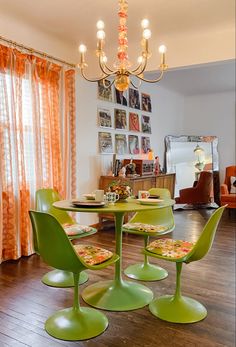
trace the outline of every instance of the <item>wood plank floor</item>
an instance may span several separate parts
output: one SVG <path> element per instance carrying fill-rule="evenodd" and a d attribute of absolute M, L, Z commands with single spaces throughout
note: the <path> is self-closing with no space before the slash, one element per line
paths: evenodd
<path fill-rule="evenodd" d="M 102 335 L 87 341 L 74 342 L 60 341 L 49 336 L 44 330 L 44 323 L 47 317 L 55 311 L 72 305 L 73 295 L 72 289 L 59 289 L 47 287 L 41 283 L 40 279 L 50 267 L 43 263 L 37 255 L 22 258 L 18 261 L 8 261 L 0 265 L 0 347 L 9 346 L 13 347 L 28 346 L 38 347 L 55 346 L 121 347 L 119 346 L 136 347 L 172 346 L 177 347 L 206 347 L 235 346 L 235 240 L 236 214 L 225 212 L 219 227 L 211 252 L 202 260 L 188 265 L 184 265 L 182 277 L 182 291 L 184 295 L 190 296 L 202 302 L 208 308 L 208 315 L 205 320 L 194 324 L 174 324 L 162 321 L 151 315 L 147 307 L 138 310 L 126 312 L 106 312 L 109 322 L 109 327 Z M 204 224 L 211 214 L 212 210 L 175 211 L 176 230 L 171 234 L 175 238 L 183 238 L 195 241 L 198 237 Z M 140 251 L 143 245 L 142 238 L 134 235 L 124 235 L 123 242 L 123 268 L 142 259 Z M 175 280 L 175 264 L 152 259 L 152 261 L 166 268 L 169 272 L 169 276 L 164 280 L 157 282 L 145 282 L 147 286 L 153 290 L 155 296 L 173 292 Z M 114 250 L 114 233 L 111 227 L 83 240 L 84 243 L 93 243 Z M 88 271 L 90 279 L 81 289 L 99 280 L 109 279 L 113 276 L 114 268 L 110 267 L 102 271 Z M 82 304 L 86 305 L 81 299 Z"/>

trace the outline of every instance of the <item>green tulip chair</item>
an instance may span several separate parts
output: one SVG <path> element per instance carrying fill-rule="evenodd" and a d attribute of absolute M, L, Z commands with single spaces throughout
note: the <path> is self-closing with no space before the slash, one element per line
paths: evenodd
<path fill-rule="evenodd" d="M 160 236 L 170 232 L 175 228 L 174 216 L 173 215 L 172 207 L 170 206 L 151 211 L 139 212 L 134 215 L 127 224 L 140 223 L 152 226 L 160 226 L 163 230 L 147 232 L 149 231 L 147 229 L 143 231 L 128 228 L 124 224 L 122 231 L 134 234 L 141 235 L 144 237 L 144 246 L 146 247 L 149 242 L 149 236 Z M 129 277 L 137 280 L 148 281 L 152 281 L 164 279 L 168 276 L 168 272 L 164 269 L 156 265 L 149 263 L 148 257 L 145 253 L 143 263 L 134 264 L 127 267 L 124 272 Z M 160 188 L 153 188 L 148 191 L 152 195 L 156 195 L 160 197 L 160 199 L 171 199 L 170 193 L 168 189 Z"/>
<path fill-rule="evenodd" d="M 61 225 L 54 216 L 47 213 L 35 211 L 29 211 L 30 215 L 33 231 L 36 236 L 38 251 L 40 255 L 47 264 L 63 271 L 67 271 L 72 273 L 74 278 L 74 298 L 73 307 L 58 311 L 48 318 L 45 324 L 46 331 L 52 336 L 59 339 L 72 341 L 77 340 L 85 340 L 99 335 L 108 327 L 108 321 L 106 316 L 96 309 L 85 307 L 81 307 L 79 301 L 79 278 L 82 271 L 87 268 L 93 270 L 97 270 L 102 269 L 114 263 L 119 259 L 118 255 L 112 253 L 106 250 L 92 246 L 78 245 L 73 246 Z M 85 256 L 85 249 L 91 248 L 92 259 Z M 82 247 L 82 251 L 77 251 L 77 246 Z M 107 255 L 102 257 L 102 261 L 100 257 L 105 254 Z"/>
<path fill-rule="evenodd" d="M 36 191 L 36 210 L 38 211 L 50 213 L 52 215 L 58 220 L 61 225 L 77 225 L 71 216 L 65 211 L 60 210 L 53 207 L 53 203 L 62 199 L 60 196 L 55 190 L 51 189 L 40 189 Z M 42 282 L 47 285 L 54 287 L 74 287 L 74 281 L 73 274 L 69 272 L 56 269 L 49 272 L 44 275 L 42 279 Z M 80 234 L 72 236 L 68 236 L 70 240 L 77 239 L 83 237 L 88 236 L 97 232 L 97 230 L 91 227 L 90 230 Z M 80 275 L 79 284 L 83 284 L 88 280 L 88 276 L 86 272 L 82 272 Z M 37 253 L 37 243 L 34 239 L 34 244 L 35 250 Z"/>
<path fill-rule="evenodd" d="M 154 257 L 160 259 L 171 261 L 176 263 L 176 289 L 174 295 L 165 295 L 155 299 L 149 304 L 149 308 L 152 314 L 163 320 L 176 323 L 193 323 L 204 319 L 207 315 L 207 310 L 201 303 L 191 298 L 181 295 L 181 272 L 183 263 L 187 264 L 201 259 L 208 253 L 211 248 L 217 228 L 219 222 L 226 206 L 222 206 L 214 212 L 206 224 L 198 240 L 195 244 L 187 241 L 168 239 L 158 239 L 149 244 L 144 251 L 145 255 Z"/>

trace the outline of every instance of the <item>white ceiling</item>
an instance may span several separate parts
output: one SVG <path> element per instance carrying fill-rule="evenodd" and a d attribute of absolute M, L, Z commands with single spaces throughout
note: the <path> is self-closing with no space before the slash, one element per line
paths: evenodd
<path fill-rule="evenodd" d="M 74 50 L 82 42 L 87 45 L 89 50 L 94 50 L 96 46 L 96 23 L 98 19 L 103 19 L 106 25 L 106 43 L 108 47 L 117 45 L 117 29 L 118 21 L 117 16 L 118 0 L 42 0 L 38 1 L 26 0 L 0 0 L 0 12 L 33 26 L 44 32 L 61 39 L 72 45 Z M 129 43 L 139 46 L 141 35 L 140 22 L 142 18 L 146 17 L 150 20 L 152 33 L 152 41 L 162 43 L 162 39 L 172 34 L 181 33 L 196 33 L 200 31 L 211 30 L 222 28 L 224 30 L 235 25 L 235 0 L 147 0 L 143 1 L 133 0 L 128 0 L 129 7 L 128 28 Z M 199 93 L 233 90 L 235 86 L 235 66 L 233 61 L 220 63 L 169 71 L 161 82 L 163 86 L 187 95 Z"/>
<path fill-rule="evenodd" d="M 117 41 L 117 29 L 118 21 L 117 16 L 118 0 L 42 0 L 38 1 L 26 0 L 0 0 L 0 6 L 1 10 L 14 16 L 20 18 L 24 21 L 65 40 L 73 44 L 77 44 L 82 41 L 88 45 L 93 47 L 96 39 L 96 23 L 98 19 L 103 19 L 106 25 L 107 39 L 107 43 L 110 44 Z M 130 41 L 136 40 L 139 41 L 139 35 L 141 35 L 140 23 L 142 18 L 147 17 L 150 21 L 154 41 L 158 41 L 158 36 L 163 37 L 170 33 L 203 30 L 210 27 L 217 28 L 221 26 L 227 28 L 235 23 L 235 0 L 147 0 L 143 1 L 133 0 L 128 0 L 129 7 L 128 28 Z"/>

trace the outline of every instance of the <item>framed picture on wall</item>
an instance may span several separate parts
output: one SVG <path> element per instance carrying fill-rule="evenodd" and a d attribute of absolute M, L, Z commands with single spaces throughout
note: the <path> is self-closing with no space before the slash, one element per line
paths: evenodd
<path fill-rule="evenodd" d="M 121 109 L 115 109 L 114 112 L 114 116 L 115 128 L 118 129 L 122 129 L 127 130 L 127 124 L 126 111 Z"/>
<path fill-rule="evenodd" d="M 127 93 L 125 91 L 121 91 L 117 90 L 114 86 L 115 92 L 115 99 L 116 103 L 126 106 L 128 105 L 127 98 Z"/>
<path fill-rule="evenodd" d="M 112 137 L 111 133 L 107 132 L 99 132 L 98 135 L 99 148 L 99 152 L 103 154 L 108 154 L 113 153 L 113 150 Z"/>
<path fill-rule="evenodd" d="M 141 139 L 141 153 L 147 154 L 148 153 L 150 148 L 151 148 L 150 141 L 150 137 L 142 136 Z"/>
<path fill-rule="evenodd" d="M 110 110 L 101 108 L 98 108 L 98 126 L 106 128 L 112 128 L 112 120 Z"/>
<path fill-rule="evenodd" d="M 115 153 L 118 154 L 126 154 L 127 152 L 127 136 L 124 134 L 115 134 Z"/>
<path fill-rule="evenodd" d="M 149 94 L 141 93 L 141 99 L 142 109 L 143 111 L 152 112 L 151 98 Z"/>
<path fill-rule="evenodd" d="M 98 81 L 98 97 L 99 99 L 112 102 L 113 101 L 112 94 L 112 88 L 110 84 L 110 81 L 105 79 L 106 80 Z"/>
<path fill-rule="evenodd" d="M 140 104 L 139 91 L 135 89 L 131 88 L 129 88 L 129 107 L 135 108 L 136 109 L 140 109 Z"/>
<path fill-rule="evenodd" d="M 151 127 L 150 116 L 142 115 L 141 126 L 142 124 L 142 131 L 143 133 L 147 133 L 151 134 Z"/>
<path fill-rule="evenodd" d="M 139 141 L 139 137 L 136 135 L 128 135 L 129 149 L 129 153 L 132 154 L 139 154 L 140 152 Z"/>
<path fill-rule="evenodd" d="M 129 115 L 129 130 L 131 131 L 135 131 L 139 132 L 140 131 L 139 116 L 137 113 L 130 112 Z"/>

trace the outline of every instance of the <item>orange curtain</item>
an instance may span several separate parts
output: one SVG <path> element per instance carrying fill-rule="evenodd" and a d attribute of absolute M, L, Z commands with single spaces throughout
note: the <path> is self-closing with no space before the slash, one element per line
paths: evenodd
<path fill-rule="evenodd" d="M 15 49 L 0 45 L 0 261 L 11 259 L 16 259 L 23 255 L 29 255 L 33 253 L 32 236 L 28 214 L 28 210 L 34 207 L 35 191 L 40 188 L 53 188 L 63 195 L 67 195 L 73 191 L 72 180 L 67 177 L 69 172 L 65 168 L 66 159 L 70 162 L 70 174 L 74 175 L 75 169 L 75 139 L 71 145 L 70 135 L 75 133 L 75 107 L 74 98 L 75 92 L 74 71 L 67 72 L 60 66 L 41 58 L 31 55 L 23 54 Z M 62 151 L 62 135 L 66 131 L 66 143 L 70 150 L 66 153 L 67 159 Z M 68 115 L 68 125 L 70 117 L 74 123 L 64 130 L 62 121 L 64 113 Z M 62 91 L 63 87 L 64 97 Z"/>
<path fill-rule="evenodd" d="M 64 77 L 65 89 L 65 104 L 64 111 L 63 124 L 64 136 L 62 137 L 63 145 L 63 178 L 64 196 L 75 198 L 76 196 L 77 179 L 76 170 L 76 124 L 75 101 L 75 70 L 69 70 L 65 72 Z"/>

